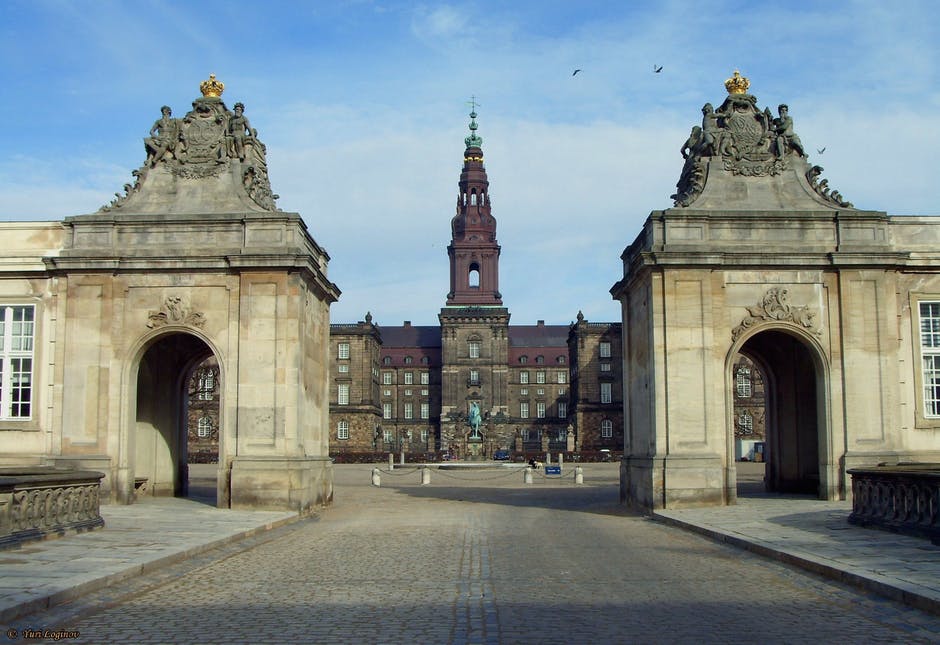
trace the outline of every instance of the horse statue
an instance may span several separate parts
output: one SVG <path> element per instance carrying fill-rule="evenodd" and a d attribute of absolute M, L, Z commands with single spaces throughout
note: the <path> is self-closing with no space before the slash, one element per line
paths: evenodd
<path fill-rule="evenodd" d="M 476 438 L 480 438 L 480 428 L 482 424 L 482 419 L 478 404 L 474 401 L 471 405 L 468 417 L 468 421 L 471 429 L 471 437 Z"/>

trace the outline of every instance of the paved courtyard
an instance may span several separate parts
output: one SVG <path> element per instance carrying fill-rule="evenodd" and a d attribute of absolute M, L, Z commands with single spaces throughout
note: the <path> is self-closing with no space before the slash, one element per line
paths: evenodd
<path fill-rule="evenodd" d="M 937 642 L 940 638 L 940 618 L 625 511 L 617 502 L 617 470 L 615 464 L 585 465 L 585 485 L 575 487 L 569 476 L 559 480 L 538 476 L 527 486 L 519 470 L 432 471 L 432 484 L 421 487 L 419 472 L 409 467 L 382 473 L 382 487 L 369 486 L 370 466 L 337 466 L 335 506 L 315 517 L 275 528 L 89 594 L 76 601 L 14 621 L 17 641 L 29 630 L 58 630 L 73 642 L 160 643 L 172 642 L 335 643 L 658 643 Z"/>

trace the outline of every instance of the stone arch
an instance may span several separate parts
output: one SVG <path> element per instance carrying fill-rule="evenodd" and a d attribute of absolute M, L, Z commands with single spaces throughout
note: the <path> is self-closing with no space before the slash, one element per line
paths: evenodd
<path fill-rule="evenodd" d="M 752 328 L 738 338 L 729 351 L 725 359 L 726 427 L 726 452 L 729 475 L 729 498 L 735 498 L 733 401 L 735 382 L 733 367 L 737 355 L 744 355 L 754 362 L 763 375 L 766 400 L 765 473 L 765 487 L 768 492 L 812 494 L 821 499 L 835 499 L 841 495 L 837 460 L 833 453 L 833 431 L 830 406 L 830 368 L 826 353 L 816 336 L 795 325 L 769 323 Z"/>
<path fill-rule="evenodd" d="M 210 339 L 196 329 L 174 325 L 163 327 L 141 338 L 132 349 L 125 367 L 124 406 L 121 436 L 118 501 L 129 504 L 135 498 L 135 483 L 146 494 L 161 496 L 183 496 L 187 494 L 188 473 L 186 437 L 187 431 L 188 383 L 194 369 L 208 357 L 215 356 L 218 363 L 220 400 L 219 421 L 219 474 L 217 478 L 217 506 L 228 507 L 230 498 L 227 477 L 221 476 L 226 466 L 227 438 L 225 408 L 226 365 L 221 354 Z"/>

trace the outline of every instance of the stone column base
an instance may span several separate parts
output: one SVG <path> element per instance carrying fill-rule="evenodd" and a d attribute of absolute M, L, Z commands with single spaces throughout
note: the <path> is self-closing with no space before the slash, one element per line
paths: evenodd
<path fill-rule="evenodd" d="M 727 503 L 725 495 L 725 477 L 721 456 L 714 454 L 695 455 L 671 455 L 663 457 L 645 457 L 625 456 L 621 462 L 620 502 L 634 508 L 647 511 L 702 506 L 719 506 Z"/>
<path fill-rule="evenodd" d="M 269 509 L 292 510 L 304 513 L 318 506 L 330 505 L 333 495 L 333 478 L 332 461 L 327 457 L 235 457 L 231 466 L 231 509 Z"/>

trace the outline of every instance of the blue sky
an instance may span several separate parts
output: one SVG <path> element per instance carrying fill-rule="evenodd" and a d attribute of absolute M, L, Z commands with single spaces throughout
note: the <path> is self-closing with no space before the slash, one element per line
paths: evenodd
<path fill-rule="evenodd" d="M 344 293 L 331 310 L 335 322 L 356 321 L 370 309 L 378 324 L 435 324 L 449 287 L 446 253 L 468 118 L 467 100 L 475 95 L 501 254 L 500 287 L 515 324 L 568 323 L 581 309 L 589 320 L 619 320 L 620 312 L 607 290 L 623 274 L 619 254 L 634 239 L 650 211 L 667 207 L 683 164 L 679 150 L 705 102 L 719 103 L 725 94 L 722 83 L 736 68 L 749 78 L 760 107 L 788 103 L 797 133 L 834 188 L 860 208 L 919 215 L 940 215 L 937 151 L 940 147 L 940 10 L 934 2 L 830 2 L 799 9 L 793 3 L 721 2 L 331 2 L 23 1 L 0 2 L 0 113 L 4 155 L 0 156 L 0 220 L 48 220 L 97 211 L 144 161 L 143 139 L 164 103 L 183 115 L 210 72 L 225 83 L 228 106 L 239 100 L 267 148 L 272 186 L 283 210 L 301 212 L 313 236 L 331 254 L 329 276 Z"/>

